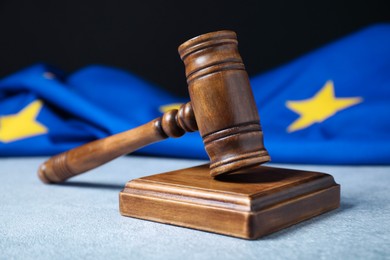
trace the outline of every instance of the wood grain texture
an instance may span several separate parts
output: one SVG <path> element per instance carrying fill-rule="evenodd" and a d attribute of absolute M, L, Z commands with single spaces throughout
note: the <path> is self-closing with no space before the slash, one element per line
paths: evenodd
<path fill-rule="evenodd" d="M 253 96 L 246 71 L 238 52 L 236 34 L 231 31 L 219 31 L 198 36 L 182 44 L 179 48 L 179 52 L 185 65 L 191 101 L 177 110 L 168 111 L 163 116 L 137 128 L 99 140 L 84 145 L 53 157 L 41 165 L 38 170 L 38 176 L 44 183 L 57 183 L 97 167 L 122 155 L 132 152 L 145 146 L 169 137 L 178 137 L 189 131 L 200 130 L 206 150 L 210 158 L 210 173 L 213 177 L 218 175 L 231 173 L 242 168 L 248 167 L 269 161 L 270 157 L 263 143 L 263 134 L 260 123 L 258 112 Z"/>
<path fill-rule="evenodd" d="M 237 38 L 234 32 L 226 30 L 204 34 L 189 40 L 179 46 L 179 53 L 185 65 L 188 87 L 195 115 L 197 119 L 199 130 L 204 142 L 205 147 L 210 159 L 211 176 L 230 173 L 242 168 L 270 161 L 270 157 L 263 143 L 263 134 L 257 109 L 250 85 L 247 73 L 237 47 Z"/>
<path fill-rule="evenodd" d="M 86 144 L 55 156 L 51 158 L 40 166 L 38 171 L 38 175 L 41 180 L 46 183 L 55 183 L 62 182 L 70 178 L 99 166 L 125 154 L 132 152 L 145 146 L 170 137 L 180 137 L 186 132 L 197 131 L 197 126 L 191 104 L 187 103 L 178 110 L 173 110 L 166 112 L 163 116 L 141 126 L 115 135 Z"/>
<path fill-rule="evenodd" d="M 209 165 L 203 165 L 195 167 L 164 173 L 133 180 L 127 183 L 124 189 L 120 194 L 120 211 L 122 215 L 155 221 L 248 239 L 254 239 L 339 207 L 340 201 L 340 186 L 336 183 L 331 175 L 315 172 L 286 169 L 262 166 L 244 169 L 239 172 L 214 179 L 209 177 Z"/>

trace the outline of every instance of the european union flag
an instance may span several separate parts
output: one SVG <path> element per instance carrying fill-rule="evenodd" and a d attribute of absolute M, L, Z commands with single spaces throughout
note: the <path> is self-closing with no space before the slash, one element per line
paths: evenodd
<path fill-rule="evenodd" d="M 262 123 L 265 135 L 265 143 L 274 162 L 336 164 L 390 164 L 390 24 L 373 26 L 328 45 L 300 58 L 293 62 L 271 72 L 255 77 L 251 81 L 262 118 Z"/>
<path fill-rule="evenodd" d="M 275 70 L 252 78 L 251 83 L 259 110 L 265 138 L 265 144 L 274 162 L 337 164 L 390 164 L 390 25 L 376 25 L 328 45 Z M 0 156 L 49 155 L 59 153 L 87 142 L 136 127 L 162 115 L 160 111 L 170 108 L 174 104 L 188 101 L 173 96 L 129 73 L 117 69 L 100 66 L 91 66 L 65 77 L 62 72 L 45 65 L 37 65 L 0 80 Z M 198 158 L 207 158 L 199 133 L 187 133 L 183 138 L 166 140 L 141 149 L 139 153 L 156 155 Z"/>
<path fill-rule="evenodd" d="M 65 78 L 61 72 L 46 65 L 36 65 L 8 77 L 0 82 L 0 156 L 50 155 L 59 153 L 96 139 L 101 138 L 136 127 L 160 116 L 162 105 L 182 103 L 186 100 L 174 97 L 167 93 L 133 75 L 120 70 L 101 66 L 89 66 Z M 156 155 L 175 156 L 179 155 L 193 157 L 206 156 L 200 138 L 197 133 L 188 134 L 187 139 L 195 138 L 198 142 L 195 148 L 190 148 L 188 153 L 181 154 L 184 147 L 182 143 L 172 140 L 146 147 L 138 152 Z"/>

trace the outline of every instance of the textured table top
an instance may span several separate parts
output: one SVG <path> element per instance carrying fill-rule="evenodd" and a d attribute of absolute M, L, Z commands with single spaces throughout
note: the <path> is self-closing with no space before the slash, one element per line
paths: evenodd
<path fill-rule="evenodd" d="M 74 178 L 62 185 L 43 185 L 36 176 L 36 168 L 47 158 L 0 158 L 0 178 L 1 182 L 0 203 L 0 259 L 159 259 L 260 259 L 358 259 L 390 259 L 390 166 L 369 167 L 292 165 L 271 165 L 286 168 L 292 168 L 330 173 L 341 186 L 341 208 L 254 241 L 249 241 L 236 238 L 121 216 L 118 210 L 118 194 L 128 180 L 149 175 L 205 163 L 201 161 L 128 156 L 114 161 L 89 173 Z"/>

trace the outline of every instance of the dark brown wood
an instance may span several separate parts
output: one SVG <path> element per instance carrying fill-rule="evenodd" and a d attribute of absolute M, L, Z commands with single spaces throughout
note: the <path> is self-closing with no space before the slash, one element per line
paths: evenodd
<path fill-rule="evenodd" d="M 82 146 L 51 158 L 40 167 L 39 176 L 43 182 L 59 182 L 96 167 L 117 157 L 168 137 L 179 137 L 187 131 L 194 131 L 198 127 L 210 159 L 210 164 L 141 178 L 128 182 L 120 195 L 120 211 L 122 215 L 161 222 L 249 239 L 254 239 L 339 207 L 340 201 L 340 188 L 331 175 L 322 173 L 260 166 L 258 165 L 271 160 L 263 143 L 263 135 L 256 106 L 245 69 L 237 48 L 236 33 L 229 31 L 220 31 L 199 36 L 186 42 L 179 47 L 179 52 L 185 66 L 191 101 L 180 109 L 167 112 L 163 116 L 137 128 Z"/>
<path fill-rule="evenodd" d="M 247 75 L 241 58 L 238 52 L 236 34 L 231 31 L 220 31 L 202 35 L 186 42 L 179 47 L 179 52 L 185 64 L 191 99 L 191 103 L 184 106 L 178 111 L 172 111 L 165 113 L 163 117 L 139 127 L 104 139 L 95 141 L 53 157 L 41 165 L 38 171 L 38 175 L 43 182 L 48 183 L 62 182 L 70 178 L 99 166 L 117 157 L 131 152 L 149 144 L 162 140 L 169 136 L 178 137 L 189 131 L 195 131 L 198 125 L 208 154 L 211 160 L 210 171 L 211 176 L 234 172 L 239 169 L 266 162 L 271 160 L 263 144 L 263 133 L 260 126 L 259 117 Z"/>
<path fill-rule="evenodd" d="M 55 183 L 62 182 L 72 177 L 97 167 L 118 157 L 138 149 L 144 146 L 164 139 L 168 137 L 180 137 L 186 132 L 196 131 L 197 127 L 193 111 L 190 103 L 187 103 L 178 110 L 173 110 L 166 112 L 163 116 L 152 121 L 137 128 L 126 131 L 103 139 L 97 140 L 55 156 L 51 158 L 40 166 L 38 171 L 38 175 L 41 180 L 46 183 Z"/>
<path fill-rule="evenodd" d="M 258 112 L 251 89 L 247 73 L 237 48 L 237 41 L 236 34 L 231 31 L 219 31 L 202 35 L 189 40 L 179 47 L 179 53 L 185 65 L 190 96 L 200 132 L 204 142 L 206 150 L 210 158 L 210 176 L 229 173 L 248 166 L 269 162 L 270 158 L 263 144 L 263 133 L 261 129 Z"/>
<path fill-rule="evenodd" d="M 255 239 L 302 221 L 339 207 L 340 203 L 340 186 L 336 184 L 332 176 L 324 173 L 259 166 L 245 169 L 230 175 L 224 175 L 212 180 L 209 175 L 209 165 L 194 167 L 136 179 L 127 183 L 124 189 L 120 194 L 120 211 L 122 215 L 212 232 L 248 239 Z"/>

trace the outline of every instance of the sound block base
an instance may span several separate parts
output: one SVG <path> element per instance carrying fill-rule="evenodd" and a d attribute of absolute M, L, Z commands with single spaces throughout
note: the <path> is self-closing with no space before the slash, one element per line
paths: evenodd
<path fill-rule="evenodd" d="M 340 203 L 340 185 L 336 184 L 332 176 L 327 174 L 315 172 L 260 166 L 247 169 L 235 174 L 229 175 L 214 179 L 209 175 L 209 165 L 199 166 L 145 177 L 133 180 L 127 183 L 124 189 L 120 194 L 120 211 L 122 215 L 211 232 L 248 239 L 254 239 L 271 233 L 339 207 Z"/>

